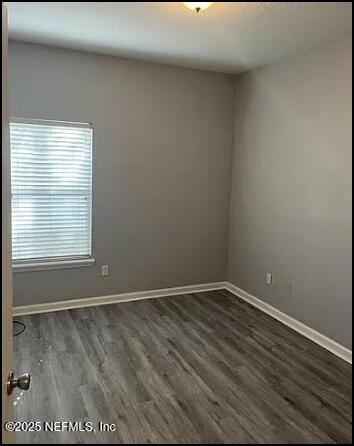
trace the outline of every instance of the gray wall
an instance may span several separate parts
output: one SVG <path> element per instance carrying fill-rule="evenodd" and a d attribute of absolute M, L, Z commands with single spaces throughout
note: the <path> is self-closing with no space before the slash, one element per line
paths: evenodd
<path fill-rule="evenodd" d="M 12 115 L 93 122 L 95 126 L 94 170 L 93 247 L 97 265 L 91 268 L 14 274 L 14 301 L 19 305 L 199 283 L 226 279 L 343 344 L 351 348 L 351 261 L 351 182 L 351 36 L 344 40 L 267 66 L 235 78 L 215 74 L 18 43 L 10 43 L 10 105 Z M 101 278 L 99 266 L 107 263 L 111 266 L 111 277 Z M 274 281 L 272 287 L 265 287 L 265 272 L 273 272 Z M 288 295 L 289 282 L 294 284 L 293 293 Z M 230 188 L 231 182 L 231 209 L 229 222 Z M 227 273 L 228 234 L 229 244 Z"/>
<path fill-rule="evenodd" d="M 351 36 L 348 38 L 317 50 L 281 61 L 243 75 L 237 79 L 232 188 L 228 277 L 231 282 L 346 346 L 351 347 L 352 314 L 351 261 L 352 219 L 351 190 L 352 178 L 351 115 L 352 77 Z M 273 272 L 274 282 L 270 288 L 265 286 L 265 272 Z M 287 293 L 289 281 L 294 283 L 293 295 Z"/>
<path fill-rule="evenodd" d="M 14 273 L 14 305 L 21 305 L 139 290 L 143 290 L 224 280 L 226 273 L 229 198 L 232 146 L 234 90 L 234 79 L 229 76 L 95 55 L 12 42 L 10 46 L 10 108 L 12 116 L 94 122 L 95 133 L 93 189 L 93 251 L 97 266 L 89 268 L 20 273 Z M 107 278 L 100 277 L 100 264 L 110 264 L 111 276 Z"/>

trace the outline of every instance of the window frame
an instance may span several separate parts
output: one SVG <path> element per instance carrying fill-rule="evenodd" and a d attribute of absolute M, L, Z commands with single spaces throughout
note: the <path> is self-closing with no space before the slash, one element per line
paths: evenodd
<path fill-rule="evenodd" d="M 89 227 L 90 253 L 86 255 L 33 258 L 12 260 L 13 273 L 36 271 L 42 271 L 56 269 L 76 268 L 89 267 L 95 265 L 95 259 L 93 255 L 93 169 L 94 147 L 94 136 L 95 134 L 93 122 L 73 121 L 53 120 L 38 118 L 10 117 L 9 123 L 17 123 L 47 125 L 63 125 L 67 127 L 86 128 L 90 128 L 92 132 L 91 147 L 91 161 L 90 190 L 91 201 L 90 202 L 89 219 L 90 223 Z M 10 155 L 11 153 L 11 139 L 10 141 Z"/>

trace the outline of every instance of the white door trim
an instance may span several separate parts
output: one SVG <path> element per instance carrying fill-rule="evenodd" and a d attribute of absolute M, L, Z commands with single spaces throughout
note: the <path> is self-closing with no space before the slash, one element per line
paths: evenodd
<path fill-rule="evenodd" d="M 9 372 L 13 367 L 13 348 L 12 299 L 11 240 L 11 187 L 10 174 L 11 170 L 10 161 L 9 128 L 8 99 L 8 19 L 7 2 L 2 2 L 2 444 L 11 444 L 15 443 L 14 434 L 4 428 L 6 422 L 13 421 L 13 397 L 7 394 L 7 379 Z M 26 371 L 22 370 L 15 373 L 22 373 Z"/>

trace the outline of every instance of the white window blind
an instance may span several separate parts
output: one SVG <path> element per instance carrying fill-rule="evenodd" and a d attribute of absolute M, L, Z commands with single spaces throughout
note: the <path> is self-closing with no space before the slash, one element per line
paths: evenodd
<path fill-rule="evenodd" d="M 12 209 L 12 254 L 14 262 L 29 261 L 44 261 L 61 259 L 90 257 L 91 253 L 92 151 L 92 127 L 88 124 L 51 121 L 12 119 L 10 125 Z"/>

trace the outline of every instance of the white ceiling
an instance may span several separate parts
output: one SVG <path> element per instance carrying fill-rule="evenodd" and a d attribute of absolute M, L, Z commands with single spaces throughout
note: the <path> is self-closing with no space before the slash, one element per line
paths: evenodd
<path fill-rule="evenodd" d="M 352 2 L 217 2 L 209 9 L 197 14 L 183 6 L 181 2 L 9 2 L 9 24 L 10 38 L 62 47 L 189 67 L 232 73 L 238 73 L 264 64 L 280 57 L 310 49 L 337 38 L 352 31 Z"/>

